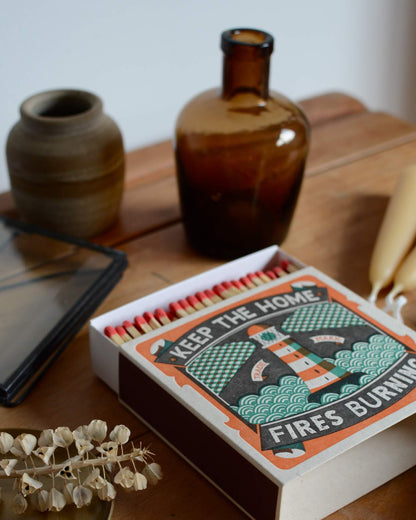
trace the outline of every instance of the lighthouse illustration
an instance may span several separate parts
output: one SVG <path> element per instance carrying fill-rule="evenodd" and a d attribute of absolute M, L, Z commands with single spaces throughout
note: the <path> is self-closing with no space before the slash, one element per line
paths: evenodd
<path fill-rule="evenodd" d="M 357 384 L 362 372 L 352 373 L 325 360 L 297 342 L 284 331 L 278 331 L 274 325 L 261 323 L 250 326 L 246 331 L 246 339 L 238 341 L 213 345 L 200 354 L 186 365 L 186 372 L 201 384 L 231 406 L 238 406 L 241 397 L 248 394 L 257 394 L 265 386 L 279 384 L 280 377 L 290 374 L 298 376 L 305 384 L 309 390 L 308 401 L 319 403 L 323 394 L 327 392 L 333 392 L 338 393 L 343 385 L 348 383 Z"/>
<path fill-rule="evenodd" d="M 193 355 L 185 356 L 183 360 L 177 358 L 177 349 L 171 341 L 159 339 L 152 345 L 151 353 L 155 355 L 158 362 L 165 362 L 174 364 L 197 384 L 216 396 L 240 415 L 242 398 L 246 396 L 260 396 L 266 387 L 278 388 L 285 383 L 287 376 L 294 376 L 296 380 L 307 392 L 304 399 L 311 404 L 320 404 L 325 394 L 341 395 L 343 389 L 359 386 L 363 372 L 356 367 L 334 362 L 335 353 L 341 348 L 350 352 L 349 338 L 354 337 L 354 330 L 367 337 L 373 330 L 362 318 L 336 302 L 321 301 L 313 305 L 300 306 L 278 317 L 265 315 L 260 321 L 250 322 L 246 327 L 237 330 L 224 337 L 205 346 Z"/>
<path fill-rule="evenodd" d="M 257 324 L 250 327 L 247 331 L 250 341 L 260 344 L 261 348 L 269 350 L 291 369 L 307 386 L 311 394 L 307 400 L 314 402 L 319 402 L 322 394 L 328 392 L 338 392 L 341 386 L 347 383 L 357 383 L 361 373 L 353 373 L 336 366 L 328 361 L 323 359 L 306 348 L 300 345 L 289 336 L 277 330 L 273 325 L 261 324 Z"/>

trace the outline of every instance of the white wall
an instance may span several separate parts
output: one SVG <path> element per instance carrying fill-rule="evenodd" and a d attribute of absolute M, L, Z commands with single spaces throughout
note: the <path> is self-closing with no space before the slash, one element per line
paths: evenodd
<path fill-rule="evenodd" d="M 95 91 L 104 101 L 106 110 L 118 123 L 123 133 L 127 150 L 171 137 L 176 116 L 182 105 L 197 92 L 219 84 L 221 71 L 220 33 L 227 28 L 246 26 L 263 29 L 275 36 L 275 51 L 272 57 L 271 87 L 296 100 L 335 89 L 357 96 L 372 109 L 387 111 L 416 122 L 416 0 L 226 0 L 0 0 L 0 140 L 2 144 L 0 163 L 0 192 L 9 188 L 4 148 L 9 129 L 18 117 L 18 108 L 22 100 L 34 93 L 45 89 L 71 87 Z"/>

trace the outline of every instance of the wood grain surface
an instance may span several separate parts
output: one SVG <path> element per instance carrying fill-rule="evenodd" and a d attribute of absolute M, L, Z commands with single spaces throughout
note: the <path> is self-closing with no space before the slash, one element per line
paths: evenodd
<path fill-rule="evenodd" d="M 368 267 L 373 246 L 388 201 L 402 168 L 415 162 L 416 131 L 412 125 L 387 114 L 370 112 L 358 101 L 344 94 L 330 93 L 301 102 L 312 124 L 312 142 L 305 180 L 291 229 L 283 248 L 306 263 L 313 265 L 364 297 L 369 294 Z M 104 419 L 112 426 L 123 423 L 131 429 L 134 437 L 151 446 L 164 470 L 165 477 L 157 486 L 141 493 L 119 494 L 115 503 L 114 520 L 133 518 L 150 520 L 245 519 L 245 515 L 119 403 L 115 394 L 96 378 L 91 367 L 86 325 L 44 376 L 26 400 L 16 408 L 0 410 L 0 428 L 23 427 L 43 429 L 66 425 L 72 428 L 96 418 Z M 119 220 L 112 228 L 94 240 L 100 243 L 116 246 L 128 254 L 129 266 L 120 282 L 94 314 L 97 315 L 219 264 L 219 262 L 199 256 L 187 244 L 181 223 L 175 182 L 172 143 L 167 141 L 128 154 L 125 192 Z M 416 472 L 414 468 L 329 516 L 326 520 L 412 520 L 416 518 Z M 405 321 L 411 328 L 416 329 L 416 297 L 410 293 L 408 305 L 404 309 Z M 1 194 L 0 199 L 0 213 L 17 216 L 10 194 Z M 230 477 L 244 478 L 230 468 Z M 376 304 L 383 305 L 384 291 Z M 152 398 L 143 394 L 143 400 Z"/>

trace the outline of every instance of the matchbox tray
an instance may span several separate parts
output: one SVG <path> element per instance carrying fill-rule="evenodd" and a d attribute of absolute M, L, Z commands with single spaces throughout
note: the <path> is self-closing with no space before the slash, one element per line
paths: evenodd
<path fill-rule="evenodd" d="M 322 518 L 416 464 L 416 399 L 416 345 L 414 332 L 322 273 L 290 257 L 276 246 L 229 263 L 130 303 L 90 321 L 90 344 L 94 372 L 119 395 L 121 402 L 137 415 L 252 518 L 268 520 L 305 520 Z M 250 272 L 269 269 L 285 260 L 297 267 L 296 271 L 220 302 L 117 346 L 104 333 L 104 329 L 156 308 L 168 308 L 169 304 L 220 282 L 241 277 Z"/>

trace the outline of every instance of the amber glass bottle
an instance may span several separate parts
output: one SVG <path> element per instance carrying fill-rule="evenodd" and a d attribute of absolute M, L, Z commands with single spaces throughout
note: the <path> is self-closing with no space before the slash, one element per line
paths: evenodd
<path fill-rule="evenodd" d="M 234 29 L 222 33 L 221 46 L 224 53 L 222 89 L 211 89 L 195 97 L 184 107 L 177 120 L 175 143 L 177 175 L 184 224 L 189 241 L 199 252 L 220 258 L 233 258 L 283 241 L 286 236 L 296 203 L 302 180 L 309 142 L 309 125 L 301 109 L 285 97 L 269 90 L 269 64 L 273 46 L 272 35 L 253 29 Z"/>

